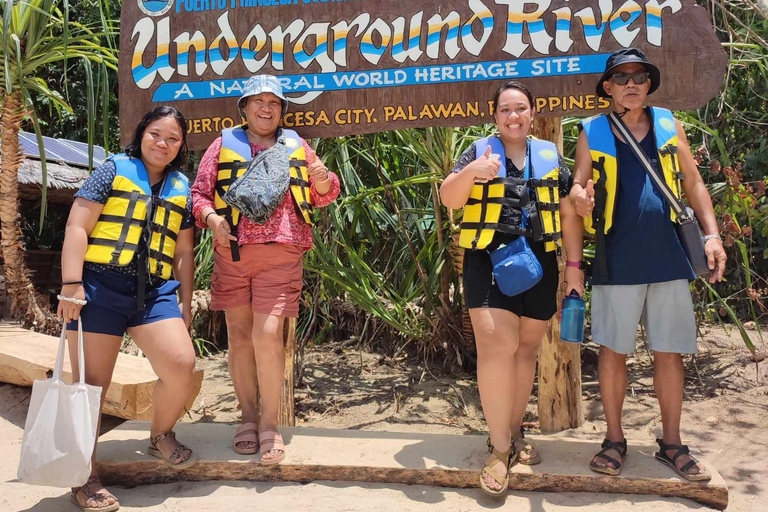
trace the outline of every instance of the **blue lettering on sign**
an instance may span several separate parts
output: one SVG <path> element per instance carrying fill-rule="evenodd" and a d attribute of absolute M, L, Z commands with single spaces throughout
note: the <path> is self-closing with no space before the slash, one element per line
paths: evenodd
<path fill-rule="evenodd" d="M 609 54 L 575 56 L 503 61 L 496 61 L 428 66 L 417 66 L 394 69 L 295 75 L 284 75 L 280 77 L 285 92 L 303 93 L 407 86 L 446 83 L 458 83 L 479 81 L 591 74 L 599 74 L 603 72 Z M 166 83 L 159 86 L 153 95 L 152 102 L 164 102 L 235 97 L 241 94 L 241 87 L 247 78 L 232 80 L 216 80 L 197 82 Z"/>
<path fill-rule="evenodd" d="M 289 6 L 302 4 L 325 3 L 351 2 L 364 1 L 374 1 L 372 0 L 176 0 L 176 7 L 175 12 L 200 12 L 241 8 L 272 7 Z"/>

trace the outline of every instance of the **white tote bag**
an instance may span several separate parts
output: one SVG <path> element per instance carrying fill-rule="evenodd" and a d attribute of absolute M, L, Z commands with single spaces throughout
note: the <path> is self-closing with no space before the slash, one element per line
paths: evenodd
<path fill-rule="evenodd" d="M 66 325 L 62 330 L 58 353 L 52 378 L 34 381 L 25 427 L 17 476 L 19 481 L 30 484 L 60 487 L 71 487 L 84 485 L 91 474 L 91 459 L 96 440 L 102 388 L 86 384 L 83 342 L 82 323 L 78 320 L 78 342 L 79 382 L 67 385 L 61 378 L 66 340 Z"/>

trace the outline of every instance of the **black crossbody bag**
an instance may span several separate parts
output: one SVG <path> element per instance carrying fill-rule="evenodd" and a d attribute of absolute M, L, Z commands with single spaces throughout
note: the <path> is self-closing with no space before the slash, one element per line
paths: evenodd
<path fill-rule="evenodd" d="M 627 142 L 656 187 L 662 194 L 669 205 L 677 216 L 675 227 L 680 241 L 691 265 L 696 275 L 702 277 L 709 276 L 710 272 L 708 261 L 705 251 L 705 245 L 701 229 L 692 209 L 685 206 L 675 195 L 664 180 L 654 169 L 648 157 L 631 132 L 617 115 L 612 112 L 608 116 L 609 121 Z"/>

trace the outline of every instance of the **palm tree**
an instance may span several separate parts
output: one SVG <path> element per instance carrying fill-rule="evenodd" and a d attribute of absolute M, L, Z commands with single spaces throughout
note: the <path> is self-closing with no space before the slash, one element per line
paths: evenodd
<path fill-rule="evenodd" d="M 0 55 L 3 64 L 0 68 L 0 99 L 2 110 L 0 119 L 2 164 L 0 178 L 0 231 L 5 274 L 14 312 L 28 324 L 35 324 L 41 329 L 45 328 L 50 316 L 39 304 L 25 264 L 25 250 L 19 223 L 18 172 L 23 156 L 20 149 L 18 135 L 22 122 L 30 119 L 38 139 L 43 166 L 43 205 L 46 200 L 45 192 L 46 174 L 44 150 L 34 102 L 45 98 L 59 111 L 73 112 L 65 99 L 65 92 L 51 89 L 44 78 L 53 67 L 66 73 L 67 60 L 80 60 L 86 70 L 89 126 L 94 127 L 95 96 L 93 82 L 92 65 L 96 65 L 104 78 L 102 92 L 106 93 L 106 66 L 116 70 L 117 57 L 111 38 L 113 33 L 106 21 L 98 26 L 89 26 L 69 20 L 69 0 L 0 0 L 0 15 L 2 19 Z M 107 46 L 101 41 L 106 38 Z"/>

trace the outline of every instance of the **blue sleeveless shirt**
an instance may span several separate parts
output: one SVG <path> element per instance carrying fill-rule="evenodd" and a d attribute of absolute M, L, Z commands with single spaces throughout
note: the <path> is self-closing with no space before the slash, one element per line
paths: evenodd
<path fill-rule="evenodd" d="M 616 142 L 619 177 L 616 203 L 611 231 L 605 238 L 609 280 L 600 282 L 595 278 L 594 285 L 627 285 L 656 283 L 682 279 L 694 280 L 695 277 L 670 218 L 669 207 L 655 187 L 629 146 L 617 138 Z M 652 157 L 657 155 L 653 133 L 651 129 L 640 144 L 646 153 Z M 658 171 L 658 161 L 655 157 L 652 162 Z"/>

